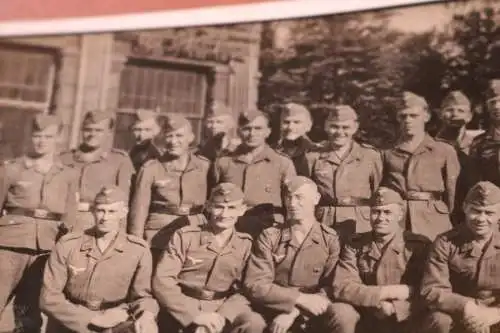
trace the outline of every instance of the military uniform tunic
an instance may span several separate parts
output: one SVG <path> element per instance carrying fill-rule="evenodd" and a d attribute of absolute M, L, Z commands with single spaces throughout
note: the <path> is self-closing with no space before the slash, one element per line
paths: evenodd
<path fill-rule="evenodd" d="M 78 188 L 77 192 L 79 197 L 78 213 L 75 221 L 72 226 L 72 230 L 77 231 L 82 231 L 91 227 L 94 225 L 94 219 L 90 210 L 91 204 L 97 194 L 103 186 L 112 185 L 118 186 L 127 193 L 130 191 L 131 179 L 134 173 L 134 168 L 129 156 L 126 152 L 116 149 L 112 149 L 108 151 L 99 150 L 89 154 L 86 154 L 79 150 L 73 150 L 62 154 L 61 159 L 65 165 L 72 167 L 78 172 Z"/>
<path fill-rule="evenodd" d="M 198 149 L 197 154 L 205 157 L 213 162 L 218 158 L 222 156 L 226 155 L 235 151 L 238 146 L 242 141 L 238 138 L 228 134 L 223 137 L 218 137 L 210 138 L 200 145 Z M 223 147 L 223 140 L 227 139 L 227 145 Z"/>
<path fill-rule="evenodd" d="M 50 257 L 44 274 L 42 292 L 40 300 L 41 308 L 49 318 L 48 333 L 80 332 L 78 333 L 95 332 L 89 325 L 91 319 L 101 311 L 117 307 L 128 309 L 137 306 L 156 315 L 158 311 L 158 305 L 152 296 L 151 289 L 152 261 L 150 252 L 146 243 L 137 237 L 120 232 L 103 254 L 97 246 L 96 238 L 93 234 L 93 230 L 89 229 L 84 233 L 72 233 L 65 236 L 59 241 Z"/>
<path fill-rule="evenodd" d="M 369 220 L 370 216 L 369 199 L 378 187 L 382 178 L 382 159 L 380 153 L 372 148 L 353 142 L 352 147 L 345 158 L 341 160 L 335 153 L 324 148 L 318 151 L 307 154 L 309 166 L 309 177 L 317 184 L 321 195 L 321 199 L 317 209 L 317 215 L 321 222 L 336 229 L 343 240 L 355 232 L 363 232 L 371 230 Z"/>
<path fill-rule="evenodd" d="M 132 234 L 145 239 L 150 243 L 152 248 L 164 249 L 168 241 L 169 235 L 177 228 L 189 224 L 201 224 L 205 222 L 202 215 L 203 207 L 207 198 L 208 189 L 207 188 L 209 161 L 203 157 L 190 153 L 186 168 L 182 169 L 174 166 L 167 160 L 163 158 L 148 161 L 138 173 L 131 206 L 128 231 Z"/>
<path fill-rule="evenodd" d="M 308 152 L 316 150 L 320 148 L 320 145 L 310 140 L 307 136 L 303 136 L 293 141 L 282 140 L 278 141 L 274 148 L 277 151 L 290 158 L 292 161 L 299 176 L 309 176 L 308 165 L 306 155 Z"/>
<path fill-rule="evenodd" d="M 129 155 L 137 173 L 144 164 L 144 163 L 152 159 L 156 159 L 161 157 L 161 154 L 158 148 L 154 144 L 151 140 L 141 144 L 136 145 L 130 150 Z"/>
<path fill-rule="evenodd" d="M 474 138 L 470 150 L 470 156 L 472 160 L 473 170 L 476 174 L 476 181 L 486 180 L 491 182 L 500 187 L 500 133 L 492 129 Z"/>
<path fill-rule="evenodd" d="M 217 160 L 216 161 L 211 175 L 213 183 L 217 184 L 221 182 L 229 182 L 239 186 L 243 191 L 245 195 L 245 201 L 249 208 L 246 214 L 247 218 L 241 221 L 245 222 L 239 225 L 241 231 L 249 232 L 253 235 L 257 234 L 264 224 L 271 224 L 275 221 L 282 222 L 283 218 L 281 187 L 284 181 L 290 177 L 296 175 L 296 171 L 292 162 L 289 158 L 275 151 L 267 145 L 257 154 L 253 158 L 241 153 L 241 147 L 234 152 Z"/>
<path fill-rule="evenodd" d="M 344 246 L 335 273 L 333 298 L 337 301 L 347 303 L 351 307 L 343 306 L 342 313 L 344 318 L 353 317 L 346 312 L 351 311 L 362 312 L 361 321 L 365 321 L 364 325 L 382 326 L 378 329 L 383 329 L 383 321 L 375 321 L 372 309 L 378 306 L 383 299 L 380 286 L 395 284 L 405 284 L 417 290 L 420 284 L 423 266 L 430 242 L 427 238 L 423 236 L 401 231 L 396 233 L 390 241 L 384 247 L 378 245 L 371 232 L 354 235 L 349 243 Z M 392 301 L 395 311 L 395 323 L 402 323 L 411 317 L 417 315 L 415 309 L 422 309 L 422 305 L 417 296 L 409 300 L 398 300 Z M 368 325 L 366 319 L 371 322 Z"/>
<path fill-rule="evenodd" d="M 196 316 L 203 312 L 217 312 L 231 322 L 241 313 L 248 310 L 248 302 L 245 297 L 238 293 L 244 268 L 251 250 L 252 238 L 246 234 L 234 231 L 227 244 L 221 247 L 214 240 L 214 235 L 209 229 L 209 225 L 204 226 L 186 226 L 175 232 L 167 248 L 159 262 L 153 280 L 153 288 L 155 296 L 163 308 L 184 328 L 190 325 Z"/>
<path fill-rule="evenodd" d="M 436 140 L 427 135 L 412 154 L 397 147 L 383 152 L 384 167 L 384 177 L 381 185 L 397 190 L 407 202 L 407 226 L 412 232 L 424 235 L 432 240 L 439 234 L 451 228 L 450 213 L 454 208 L 457 180 L 460 171 L 460 167 L 456 151 L 451 145 Z"/>

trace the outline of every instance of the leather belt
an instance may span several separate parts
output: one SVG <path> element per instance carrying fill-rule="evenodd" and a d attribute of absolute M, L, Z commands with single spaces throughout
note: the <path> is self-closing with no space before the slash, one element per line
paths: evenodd
<path fill-rule="evenodd" d="M 302 293 L 309 294 L 314 294 L 318 293 L 320 289 L 319 290 L 318 286 L 311 286 L 309 287 L 299 287 L 298 290 L 299 291 Z"/>
<path fill-rule="evenodd" d="M 84 306 L 85 307 L 93 311 L 98 311 L 105 310 L 117 307 L 125 303 L 125 301 L 105 302 L 102 301 L 104 300 L 88 300 L 84 301 L 74 301 L 73 303 Z"/>
<path fill-rule="evenodd" d="M 330 206 L 347 207 L 366 206 L 370 206 L 370 199 L 368 198 L 356 197 L 341 197 L 339 198 L 335 198 L 331 200 L 325 200 L 325 202 L 320 204 L 319 206 L 327 207 Z"/>
<path fill-rule="evenodd" d="M 59 213 L 52 212 L 44 209 L 29 209 L 18 207 L 6 207 L 5 210 L 7 214 L 14 215 L 19 215 L 39 219 L 58 221 L 61 221 L 63 214 Z"/>
<path fill-rule="evenodd" d="M 86 212 L 90 211 L 92 204 L 88 202 L 79 202 L 77 207 L 78 211 L 82 212 Z"/>
<path fill-rule="evenodd" d="M 413 191 L 409 191 L 404 194 L 404 199 L 408 201 L 424 201 L 441 200 L 442 198 L 442 192 L 425 192 Z"/>
<path fill-rule="evenodd" d="M 197 205 L 172 205 L 157 203 L 152 203 L 150 206 L 150 213 L 166 214 L 171 215 L 183 216 L 201 214 L 203 211 L 203 206 Z"/>
<path fill-rule="evenodd" d="M 220 292 L 208 290 L 200 288 L 196 288 L 183 285 L 181 285 L 181 289 L 183 293 L 187 296 L 200 300 L 217 300 L 224 299 L 232 295 L 233 293 L 232 289 L 225 291 Z"/>

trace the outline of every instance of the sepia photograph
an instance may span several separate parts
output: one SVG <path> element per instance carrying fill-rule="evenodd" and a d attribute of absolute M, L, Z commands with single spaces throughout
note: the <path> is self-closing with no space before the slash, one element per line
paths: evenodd
<path fill-rule="evenodd" d="M 175 19 L 155 28 L 145 19 L 140 25 L 111 30 L 68 23 L 67 34 L 55 20 L 53 34 L 9 33 L 0 27 L 0 333 L 426 333 L 500 333 L 500 2 L 493 0 L 443 1 L 349 11 L 296 15 L 276 5 L 259 20 L 240 20 L 227 14 L 217 23 L 172 26 Z"/>

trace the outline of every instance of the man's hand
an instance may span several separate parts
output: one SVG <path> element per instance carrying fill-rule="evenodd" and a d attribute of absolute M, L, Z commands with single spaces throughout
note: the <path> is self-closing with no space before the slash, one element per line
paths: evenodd
<path fill-rule="evenodd" d="M 208 329 L 209 333 L 221 333 L 225 325 L 225 318 L 219 314 L 215 312 L 205 312 L 198 315 L 193 321 L 196 326 L 200 326 L 204 327 Z"/>
<path fill-rule="evenodd" d="M 481 333 L 487 331 L 489 327 L 487 323 L 486 318 L 482 313 L 487 308 L 483 306 L 476 304 L 473 300 L 466 303 L 464 310 L 464 315 L 463 322 L 468 331 L 472 333 Z"/>
<path fill-rule="evenodd" d="M 155 316 L 151 313 L 147 311 L 144 311 L 140 317 L 135 321 L 135 328 L 137 333 L 158 333 L 158 327 L 156 323 Z"/>
<path fill-rule="evenodd" d="M 410 286 L 402 284 L 398 284 L 400 285 L 391 285 L 383 286 L 382 289 L 382 297 L 381 295 L 382 300 L 408 300 L 412 294 L 413 290 Z"/>
<path fill-rule="evenodd" d="M 375 315 L 378 319 L 382 319 L 390 317 L 395 313 L 395 309 L 393 304 L 392 302 L 382 301 L 376 309 L 375 314 Z"/>
<path fill-rule="evenodd" d="M 287 333 L 300 313 L 300 311 L 299 310 L 295 308 L 292 312 L 288 313 L 281 314 L 274 318 L 274 319 L 270 325 L 270 333 Z"/>
<path fill-rule="evenodd" d="M 90 323 L 95 326 L 102 328 L 110 328 L 115 326 L 128 319 L 128 314 L 126 310 L 122 308 L 114 308 L 99 312 L 95 317 L 93 317 Z"/>
<path fill-rule="evenodd" d="M 302 292 L 296 302 L 298 306 L 302 308 L 307 312 L 315 316 L 323 314 L 327 309 L 330 303 L 330 301 L 325 297 L 320 295 L 314 294 L 304 294 Z"/>

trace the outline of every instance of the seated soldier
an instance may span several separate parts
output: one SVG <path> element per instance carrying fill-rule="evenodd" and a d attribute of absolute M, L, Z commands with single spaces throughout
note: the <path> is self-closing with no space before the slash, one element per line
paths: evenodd
<path fill-rule="evenodd" d="M 255 312 L 245 313 L 235 320 L 235 332 L 245 332 L 260 333 L 267 329 L 275 333 L 283 333 L 289 331 L 332 332 L 331 315 L 329 310 L 330 302 L 328 296 L 334 270 L 340 250 L 338 236 L 334 230 L 318 222 L 315 218 L 315 206 L 321 197 L 314 182 L 304 176 L 293 176 L 284 185 L 285 205 L 287 217 L 285 224 L 265 229 L 254 245 L 249 261 L 244 282 L 245 287 Z"/>
<path fill-rule="evenodd" d="M 80 333 L 95 332 L 121 332 L 152 333 L 157 332 L 155 317 L 158 311 L 158 306 L 152 295 L 150 285 L 152 270 L 152 260 L 148 245 L 142 239 L 125 233 L 121 224 L 125 223 L 127 212 L 127 194 L 117 187 L 109 186 L 102 189 L 97 195 L 92 209 L 95 219 L 95 226 L 84 232 L 68 234 L 61 238 L 49 258 L 44 274 L 40 303 L 42 311 L 48 316 L 47 333 L 55 333 L 76 332 Z"/>
<path fill-rule="evenodd" d="M 212 190 L 207 207 L 209 218 L 208 224 L 197 226 L 185 226 L 174 233 L 165 251 L 160 257 L 153 279 L 153 290 L 162 310 L 159 319 L 159 325 L 162 332 L 201 332 L 218 333 L 231 328 L 231 323 L 241 312 L 250 311 L 246 298 L 238 293 L 238 287 L 241 283 L 242 273 L 251 250 L 252 240 L 249 235 L 235 231 L 235 223 L 245 212 L 244 195 L 240 188 L 230 183 L 221 183 Z"/>
<path fill-rule="evenodd" d="M 470 189 L 465 198 L 464 204 L 465 222 L 458 225 L 454 229 L 440 235 L 434 242 L 429 254 L 429 258 L 426 264 L 422 282 L 421 292 L 430 311 L 424 322 L 422 332 L 465 332 L 469 333 L 490 332 L 490 328 L 494 327 L 497 332 L 500 327 L 500 280 L 498 274 L 500 270 L 500 236 L 498 228 L 500 213 L 500 189 L 490 182 L 479 182 Z"/>
<path fill-rule="evenodd" d="M 426 252 L 430 242 L 426 237 L 403 231 L 399 225 L 404 216 L 404 201 L 398 193 L 382 186 L 374 194 L 371 201 L 371 220 L 372 231 L 354 235 L 349 243 L 344 246 L 335 273 L 333 294 L 336 302 L 332 305 L 336 326 L 335 333 L 351 333 L 372 330 L 379 332 L 400 332 L 409 327 L 410 319 L 416 317 L 419 307 L 412 291 L 420 284 L 421 270 Z"/>

